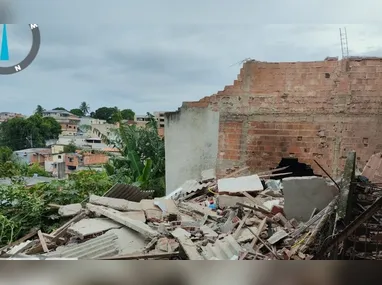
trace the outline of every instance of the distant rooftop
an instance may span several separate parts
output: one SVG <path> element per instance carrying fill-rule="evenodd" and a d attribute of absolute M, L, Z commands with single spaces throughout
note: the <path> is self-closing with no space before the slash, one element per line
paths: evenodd
<path fill-rule="evenodd" d="M 65 110 L 45 110 L 47 111 L 43 111 L 43 113 L 60 113 L 74 115 L 69 112 Z"/>

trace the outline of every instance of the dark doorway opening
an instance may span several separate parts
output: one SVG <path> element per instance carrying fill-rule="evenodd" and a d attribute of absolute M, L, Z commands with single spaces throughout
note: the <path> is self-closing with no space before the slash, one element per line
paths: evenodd
<path fill-rule="evenodd" d="M 293 177 L 312 176 L 316 176 L 321 177 L 320 175 L 316 175 L 310 165 L 303 163 L 299 162 L 297 158 L 282 158 L 277 168 L 280 168 L 288 166 L 289 167 L 283 170 L 273 172 L 273 174 L 284 173 L 290 173 L 291 171 L 291 174 L 282 175 L 278 176 L 274 176 L 273 180 L 274 179 L 282 179 L 288 177 Z"/>

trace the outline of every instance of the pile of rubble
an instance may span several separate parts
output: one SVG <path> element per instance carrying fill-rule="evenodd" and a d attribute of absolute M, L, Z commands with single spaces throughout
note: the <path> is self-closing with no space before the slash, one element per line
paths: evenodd
<path fill-rule="evenodd" d="M 151 199 L 130 199 L 129 195 L 119 198 L 91 195 L 86 203 L 58 206 L 58 213 L 70 220 L 50 234 L 43 233 L 37 229 L 33 229 L 27 236 L 0 250 L 1 257 L 15 259 L 21 258 L 42 259 L 170 259 L 209 260 L 291 260 L 308 260 L 313 258 L 315 239 L 332 211 L 338 194 L 337 186 L 324 178 L 314 176 L 285 178 L 281 181 L 270 179 L 275 177 L 270 171 L 253 175 L 236 177 L 240 171 L 233 173 L 228 177 L 216 179 L 212 171 L 203 171 L 203 181 L 190 180 L 166 197 Z M 286 168 L 273 170 L 280 172 Z"/>

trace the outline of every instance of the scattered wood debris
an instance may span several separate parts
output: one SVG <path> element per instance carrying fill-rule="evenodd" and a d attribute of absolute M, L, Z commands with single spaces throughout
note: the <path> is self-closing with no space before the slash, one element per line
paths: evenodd
<path fill-rule="evenodd" d="M 169 195 L 163 198 L 147 199 L 135 201 L 90 195 L 87 205 L 54 205 L 60 215 L 71 219 L 56 230 L 48 234 L 35 229 L 23 238 L 0 250 L 2 257 L 12 257 L 15 253 L 49 258 L 54 257 L 80 259 L 104 259 L 108 260 L 169 259 L 211 260 L 269 260 L 273 259 L 284 260 L 308 260 L 312 258 L 308 250 L 326 219 L 333 210 L 334 200 L 323 208 L 304 196 L 311 203 L 304 205 L 299 205 L 311 218 L 307 221 L 298 220 L 298 215 L 292 211 L 284 213 L 285 200 L 282 189 L 282 181 L 276 180 L 264 181 L 263 177 L 273 177 L 272 170 L 255 175 L 238 177 L 241 170 L 217 180 L 211 171 L 205 171 L 201 182 L 194 181 L 176 190 L 176 195 Z M 318 185 L 325 185 L 324 178 L 313 177 L 310 183 Z M 290 180 L 298 187 L 301 179 L 293 182 L 293 176 Z M 304 177 L 304 183 L 308 183 L 309 177 Z M 278 172 L 287 168 L 283 166 Z M 287 203 L 293 206 L 292 200 Z"/>

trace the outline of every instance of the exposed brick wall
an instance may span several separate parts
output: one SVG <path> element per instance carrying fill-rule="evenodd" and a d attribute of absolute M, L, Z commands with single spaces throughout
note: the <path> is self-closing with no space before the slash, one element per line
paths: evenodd
<path fill-rule="evenodd" d="M 228 168 L 250 166 L 251 171 L 262 171 L 276 166 L 282 157 L 294 156 L 311 165 L 318 173 L 323 174 L 313 161 L 314 158 L 333 175 L 338 175 L 343 167 L 348 151 L 356 149 L 359 169 L 363 167 L 371 155 L 382 150 L 382 133 L 380 128 L 382 105 L 382 59 L 376 58 L 353 59 L 347 60 L 328 60 L 316 62 L 272 63 L 251 61 L 245 63 L 233 85 L 227 86 L 223 90 L 212 96 L 203 98 L 198 102 L 184 102 L 185 106 L 209 107 L 220 112 L 218 167 L 218 175 L 224 174 Z"/>
<path fill-rule="evenodd" d="M 101 153 L 97 153 L 93 154 L 88 153 L 83 155 L 83 164 L 85 165 L 83 166 L 104 164 L 108 162 L 109 158 L 110 157 L 105 154 Z"/>

